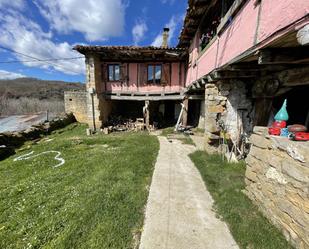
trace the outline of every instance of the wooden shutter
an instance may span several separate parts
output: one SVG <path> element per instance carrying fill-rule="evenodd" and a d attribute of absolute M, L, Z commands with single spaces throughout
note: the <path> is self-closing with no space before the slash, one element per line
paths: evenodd
<path fill-rule="evenodd" d="M 127 63 L 123 63 L 122 65 L 121 63 L 120 70 L 120 79 L 122 82 L 123 83 L 126 85 L 128 84 L 128 65 Z"/>
<path fill-rule="evenodd" d="M 170 84 L 170 73 L 171 75 L 170 68 L 170 64 L 168 63 L 166 63 L 162 65 L 162 70 L 161 83 L 164 87 L 165 86 Z"/>
<path fill-rule="evenodd" d="M 104 63 L 101 65 L 101 70 L 102 70 L 101 72 L 102 82 L 105 83 L 107 82 L 107 76 L 108 74 L 107 69 L 107 65 L 108 64 Z"/>
<path fill-rule="evenodd" d="M 139 66 L 139 85 L 141 86 L 146 84 L 147 78 L 147 65 L 143 64 L 145 63 L 140 63 Z"/>

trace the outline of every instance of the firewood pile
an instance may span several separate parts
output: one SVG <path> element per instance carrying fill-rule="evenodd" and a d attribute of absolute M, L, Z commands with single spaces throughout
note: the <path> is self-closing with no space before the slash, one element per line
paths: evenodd
<path fill-rule="evenodd" d="M 140 131 L 145 129 L 145 127 L 144 118 L 137 118 L 136 120 L 129 118 L 125 118 L 121 116 L 111 116 L 108 121 L 105 125 L 105 127 L 103 130 L 103 132 L 107 134 L 113 132 L 133 131 Z"/>

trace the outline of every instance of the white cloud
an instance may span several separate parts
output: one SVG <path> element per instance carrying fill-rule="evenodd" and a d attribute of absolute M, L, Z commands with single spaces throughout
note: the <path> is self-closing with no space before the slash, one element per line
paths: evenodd
<path fill-rule="evenodd" d="M 52 36 L 51 32 L 44 32 L 38 24 L 26 18 L 16 11 L 3 12 L 0 18 L 0 44 L 3 46 L 38 59 L 63 58 L 68 58 L 82 56 L 73 50 L 72 49 L 72 45 L 66 42 L 56 43 L 51 40 Z M 24 65 L 31 67 L 38 67 L 46 69 L 53 69 L 68 74 L 84 74 L 84 62 L 83 58 L 78 60 L 71 60 L 51 62 L 50 64 L 37 61 L 35 62 L 23 62 Z M 19 54 L 18 54 L 13 55 L 19 60 L 32 60 Z"/>
<path fill-rule="evenodd" d="M 147 32 L 148 28 L 145 22 L 146 21 L 141 20 L 137 22 L 136 23 L 132 30 L 132 34 L 134 43 L 136 45 L 143 39 L 146 32 Z"/>
<path fill-rule="evenodd" d="M 10 7 L 15 9 L 19 9 L 20 10 L 24 8 L 25 6 L 26 5 L 24 0 L 0 0 L 0 10 L 6 8 Z"/>
<path fill-rule="evenodd" d="M 109 37 L 118 36 L 122 34 L 124 27 L 124 20 L 126 4 L 121 0 L 54 0 L 50 1 L 42 0 L 36 0 L 35 2 L 43 16 L 47 19 L 50 24 L 52 29 L 56 30 L 57 32 L 66 34 L 74 32 L 74 31 L 82 33 L 88 41 L 105 40 Z"/>
<path fill-rule="evenodd" d="M 24 75 L 23 74 L 11 72 L 3 70 L 0 70 L 0 79 L 15 79 L 17 78 L 28 77 Z"/>
<path fill-rule="evenodd" d="M 164 26 L 170 29 L 169 32 L 168 44 L 170 44 L 173 37 L 174 37 L 176 28 L 177 28 L 177 25 L 181 23 L 182 19 L 182 17 L 178 16 L 172 16 L 168 23 Z M 152 43 L 151 45 L 156 47 L 160 47 L 162 44 L 162 30 L 155 38 Z"/>

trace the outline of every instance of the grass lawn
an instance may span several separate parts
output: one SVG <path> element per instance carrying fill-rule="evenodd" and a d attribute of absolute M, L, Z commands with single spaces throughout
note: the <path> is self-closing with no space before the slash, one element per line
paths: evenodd
<path fill-rule="evenodd" d="M 87 138 L 84 125 L 73 124 L 63 129 L 55 132 L 35 145 L 28 143 L 15 155 L 0 162 L 0 248 L 118 248 L 133 248 L 134 240 L 142 226 L 144 216 L 143 211 L 148 195 L 148 187 L 150 183 L 159 146 L 157 139 L 144 133 L 126 133 L 106 135 L 95 135 Z M 34 155 L 49 150 L 54 150 L 62 153 L 60 157 L 64 159 L 66 163 L 56 168 L 52 167 L 60 162 L 54 159 L 55 153 L 46 154 L 26 160 L 13 161 L 13 159 L 24 154 L 34 151 Z"/>
<path fill-rule="evenodd" d="M 215 208 L 218 215 L 227 223 L 234 238 L 240 247 L 246 249 L 287 249 L 292 248 L 285 239 L 278 229 L 271 224 L 258 210 L 258 209 L 242 191 L 245 187 L 244 179 L 245 173 L 245 167 L 244 163 L 231 164 L 222 161 L 220 155 L 208 155 L 206 152 L 198 151 L 190 155 L 191 159 L 199 170 L 205 182 L 205 183 L 215 202 Z"/>
<path fill-rule="evenodd" d="M 180 141 L 184 144 L 195 145 L 191 137 L 190 136 L 183 133 L 177 132 L 174 131 L 175 127 L 169 127 L 162 129 L 161 137 L 162 136 L 169 137 L 173 137 L 173 135 L 179 136 L 176 139 Z"/>

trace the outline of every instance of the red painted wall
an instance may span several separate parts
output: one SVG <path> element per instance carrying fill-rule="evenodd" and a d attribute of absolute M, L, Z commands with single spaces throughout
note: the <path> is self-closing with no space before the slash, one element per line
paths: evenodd
<path fill-rule="evenodd" d="M 128 63 L 129 68 L 129 72 L 128 79 L 127 83 L 123 82 L 108 82 L 110 81 L 105 82 L 102 80 L 101 84 L 103 84 L 103 88 L 107 92 L 150 92 L 148 93 L 155 92 L 179 92 L 184 88 L 185 82 L 184 63 L 176 62 L 171 63 L 164 63 L 165 65 L 167 64 L 170 69 L 170 82 L 165 86 L 158 84 L 150 84 L 145 80 L 141 80 L 140 74 L 144 71 L 143 73 L 146 74 L 143 79 L 147 79 L 147 64 L 141 63 Z M 160 63 L 147 63 L 150 64 L 162 64 Z M 116 64 L 114 62 L 110 64 Z"/>
<path fill-rule="evenodd" d="M 277 35 L 277 38 L 284 33 L 275 34 L 281 30 L 288 27 L 303 18 L 309 14 L 309 0 L 262 0 L 260 4 L 256 5 L 257 0 L 248 0 L 236 15 L 229 26 L 224 30 L 222 34 L 214 40 L 211 46 L 201 54 L 198 53 L 198 32 L 192 42 L 189 50 L 192 61 L 189 65 L 186 77 L 186 85 L 190 85 L 192 82 L 215 69 L 224 65 L 255 45 L 266 44 L 271 36 Z M 258 26 L 258 19 L 260 20 Z M 260 11 L 260 17 L 259 14 L 259 7 Z"/>

